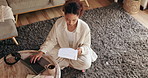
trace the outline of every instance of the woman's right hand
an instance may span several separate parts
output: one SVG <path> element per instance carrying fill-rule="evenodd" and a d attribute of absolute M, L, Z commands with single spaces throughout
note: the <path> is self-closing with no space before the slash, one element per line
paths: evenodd
<path fill-rule="evenodd" d="M 36 61 L 40 60 L 40 59 L 44 53 L 41 51 L 39 51 L 38 54 L 34 55 L 31 56 L 31 61 L 30 59 L 31 63 L 35 63 Z"/>

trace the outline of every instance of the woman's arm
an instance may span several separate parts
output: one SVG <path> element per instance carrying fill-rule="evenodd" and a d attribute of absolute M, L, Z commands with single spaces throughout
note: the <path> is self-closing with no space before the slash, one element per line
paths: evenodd
<path fill-rule="evenodd" d="M 56 30 L 56 24 L 55 24 L 49 33 L 47 37 L 45 42 L 41 45 L 39 51 L 41 51 L 45 53 L 47 52 L 51 52 L 50 51 L 57 43 Z"/>
<path fill-rule="evenodd" d="M 83 41 L 84 39 L 83 44 L 80 45 L 81 50 L 81 52 L 82 50 L 81 55 L 86 55 L 88 53 L 91 43 L 91 38 L 90 31 L 88 31 L 88 32 L 84 34 L 84 38 Z"/>
<path fill-rule="evenodd" d="M 35 63 L 37 60 L 41 60 L 40 59 L 44 53 L 49 52 L 50 52 L 51 49 L 57 44 L 56 33 L 56 23 L 52 28 L 47 37 L 46 40 L 41 46 L 39 50 L 38 54 L 31 56 L 31 61 L 30 59 L 31 63 Z"/>

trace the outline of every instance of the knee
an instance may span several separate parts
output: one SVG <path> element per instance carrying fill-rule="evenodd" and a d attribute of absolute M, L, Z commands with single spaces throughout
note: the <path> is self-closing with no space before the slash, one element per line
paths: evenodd
<path fill-rule="evenodd" d="M 87 69 L 91 67 L 91 62 L 85 61 L 81 62 L 83 61 L 79 62 L 80 63 L 76 65 L 78 66 L 73 66 L 74 68 L 80 70 Z"/>
<path fill-rule="evenodd" d="M 91 62 L 85 61 L 84 61 L 81 67 L 81 71 L 83 69 L 87 69 L 91 67 Z"/>
<path fill-rule="evenodd" d="M 78 60 L 73 61 L 75 60 L 71 60 L 70 64 L 71 64 L 73 68 L 80 70 L 87 69 L 91 67 L 91 59 L 84 57 L 80 57 L 82 58 L 78 58 Z"/>

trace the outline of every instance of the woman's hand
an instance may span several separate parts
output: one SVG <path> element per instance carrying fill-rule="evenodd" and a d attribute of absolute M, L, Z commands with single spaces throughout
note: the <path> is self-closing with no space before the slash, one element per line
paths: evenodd
<path fill-rule="evenodd" d="M 82 49 L 80 48 L 75 49 L 78 50 L 78 55 L 81 55 L 82 51 Z"/>
<path fill-rule="evenodd" d="M 38 54 L 34 55 L 31 56 L 31 61 L 30 59 L 31 63 L 34 63 L 38 60 L 40 60 L 41 56 L 42 58 L 43 52 L 41 51 L 39 51 Z"/>

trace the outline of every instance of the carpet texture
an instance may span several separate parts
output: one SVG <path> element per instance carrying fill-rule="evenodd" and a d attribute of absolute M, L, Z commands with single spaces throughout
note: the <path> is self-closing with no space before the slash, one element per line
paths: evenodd
<path fill-rule="evenodd" d="M 105 7 L 89 10 L 85 12 L 83 17 L 80 18 L 85 21 L 89 26 L 91 30 L 92 44 L 92 49 L 97 53 L 98 57 L 98 59 L 93 63 L 92 64 L 91 68 L 85 71 L 87 72 L 83 73 L 81 71 L 70 68 L 65 68 L 67 69 L 62 70 L 62 78 L 147 78 L 148 74 L 148 29 L 147 29 L 141 24 L 123 10 L 118 4 L 114 3 L 112 5 Z M 38 22 L 24 26 L 19 27 L 18 29 L 19 35 L 16 39 L 17 39 L 20 45 L 18 46 L 14 45 L 14 43 L 10 40 L 6 40 L 0 41 L 0 48 L 1 58 L 3 54 L 7 54 L 10 52 L 21 50 L 25 50 L 32 49 L 38 50 L 40 46 L 44 41 L 52 26 L 57 19 L 58 18 L 54 18 L 54 19 L 43 21 Z"/>

